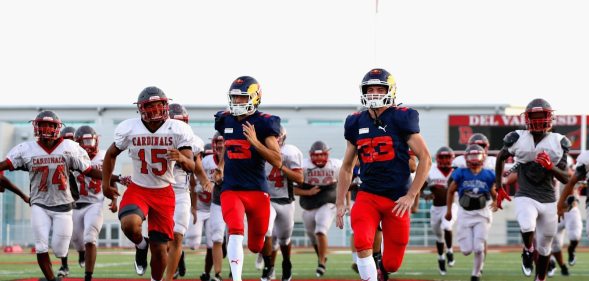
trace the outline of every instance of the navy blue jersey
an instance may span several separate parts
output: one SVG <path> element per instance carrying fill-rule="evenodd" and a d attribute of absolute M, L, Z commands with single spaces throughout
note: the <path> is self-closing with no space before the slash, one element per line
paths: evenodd
<path fill-rule="evenodd" d="M 459 196 L 462 196 L 466 191 L 470 191 L 475 194 L 479 194 L 482 193 L 486 194 L 490 193 L 492 187 L 495 182 L 495 171 L 487 169 L 482 169 L 478 174 L 474 175 L 469 168 L 459 168 L 454 171 L 452 175 L 452 179 L 457 183 Z"/>
<path fill-rule="evenodd" d="M 256 190 L 268 192 L 268 186 L 265 174 L 265 160 L 258 152 L 248 141 L 243 132 L 242 125 L 248 122 L 255 127 L 257 139 L 264 144 L 265 139 L 270 136 L 278 136 L 280 132 L 280 117 L 262 113 L 257 111 L 240 121 L 228 112 L 221 111 L 215 114 L 215 129 L 223 136 L 225 141 L 224 170 L 224 177 L 221 190 Z"/>
<path fill-rule="evenodd" d="M 360 190 L 395 200 L 406 195 L 410 178 L 409 161 L 409 149 L 407 141 L 411 134 L 419 133 L 419 115 L 417 111 L 404 107 L 389 107 L 379 117 L 379 124 L 372 119 L 367 111 L 358 112 L 347 117 L 345 124 L 345 139 L 357 147 L 360 164 L 360 172 L 359 176 L 361 180 Z"/>

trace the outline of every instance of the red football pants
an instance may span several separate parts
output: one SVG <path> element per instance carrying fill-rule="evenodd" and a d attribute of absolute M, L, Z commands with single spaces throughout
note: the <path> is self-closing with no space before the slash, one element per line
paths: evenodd
<path fill-rule="evenodd" d="M 354 244 L 358 252 L 371 249 L 373 248 L 374 236 L 379 223 L 382 223 L 383 249 L 382 263 L 387 272 L 396 272 L 401 266 L 409 239 L 410 221 L 408 211 L 401 217 L 394 215 L 392 210 L 396 203 L 390 199 L 369 193 L 360 191 L 357 195 L 356 200 L 351 211 L 351 222 L 354 233 Z"/>
<path fill-rule="evenodd" d="M 227 190 L 222 192 L 221 197 L 221 204 L 224 221 L 227 223 L 229 235 L 244 235 L 244 215 L 247 215 L 248 229 L 248 247 L 252 252 L 257 253 L 263 249 L 265 235 L 268 229 L 270 213 L 270 202 L 269 195 L 261 191 L 241 191 Z"/>
<path fill-rule="evenodd" d="M 148 223 L 148 232 L 155 231 L 165 235 L 172 241 L 174 237 L 173 232 L 174 224 L 173 215 L 174 217 L 175 203 L 175 194 L 171 185 L 164 188 L 148 188 L 142 187 L 132 182 L 132 183 L 127 186 L 127 189 L 124 193 L 119 208 L 119 214 L 127 209 L 127 206 L 134 205 L 141 211 L 143 216 L 147 217 Z"/>

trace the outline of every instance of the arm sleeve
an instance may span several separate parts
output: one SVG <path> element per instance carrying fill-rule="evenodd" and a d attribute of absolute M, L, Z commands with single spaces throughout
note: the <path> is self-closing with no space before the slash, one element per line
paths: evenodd
<path fill-rule="evenodd" d="M 129 137 L 128 137 L 132 127 L 129 123 L 128 121 L 124 121 L 118 125 L 115 130 L 114 135 L 114 143 L 117 148 L 122 151 L 126 150 L 128 147 L 130 143 Z"/>
<path fill-rule="evenodd" d="M 292 148 L 288 154 L 284 156 L 284 161 L 285 166 L 292 170 L 297 169 L 302 169 L 302 162 L 303 156 L 302 152 L 298 149 L 297 149 L 293 147 Z"/>
<path fill-rule="evenodd" d="M 504 148 L 507 148 L 507 150 L 511 155 L 515 155 L 516 149 L 517 151 L 517 147 L 515 144 L 519 139 L 519 133 L 516 131 L 512 131 L 505 136 L 503 140 Z"/>
<path fill-rule="evenodd" d="M 453 181 L 455 181 L 459 186 L 462 182 L 463 175 L 462 172 L 462 168 L 458 168 L 460 169 L 457 169 L 453 172 L 451 178 L 452 176 Z"/>
<path fill-rule="evenodd" d="M 279 136 L 280 134 L 280 126 L 281 118 L 277 116 L 272 115 L 264 119 L 267 121 L 265 122 L 267 125 L 265 129 L 264 136 L 264 137 L 273 136 Z"/>
<path fill-rule="evenodd" d="M 91 168 L 91 161 L 86 151 L 81 147 L 77 143 L 73 142 L 71 153 L 68 158 L 70 170 L 75 170 L 83 173 L 87 171 Z"/>
<path fill-rule="evenodd" d="M 224 136 L 224 122 L 225 114 L 223 111 L 219 111 L 214 115 L 215 119 L 214 126 L 215 130 L 222 136 Z"/>
<path fill-rule="evenodd" d="M 339 174 L 343 161 L 339 159 L 333 159 L 334 166 L 335 172 L 335 180 L 339 179 Z"/>
<path fill-rule="evenodd" d="M 399 110 L 399 115 L 400 119 L 398 123 L 399 123 L 402 130 L 408 135 L 418 133 L 420 132 L 419 121 L 419 114 L 416 110 L 409 108 L 404 108 Z"/>
<path fill-rule="evenodd" d="M 356 123 L 357 117 L 357 115 L 350 115 L 346 118 L 344 126 L 344 136 L 346 140 L 353 144 L 356 144 L 358 134 L 357 121 Z"/>
<path fill-rule="evenodd" d="M 194 134 L 194 138 L 195 142 L 193 152 L 194 152 L 196 156 L 196 154 L 204 152 L 204 141 L 199 136 L 195 135 Z"/>
<path fill-rule="evenodd" d="M 9 151 L 6 158 L 10 162 L 12 166 L 10 170 L 12 170 L 20 168 L 24 168 L 24 162 L 25 162 L 23 157 L 24 153 L 26 150 L 26 148 L 24 144 L 19 144 L 13 148 Z"/>
<path fill-rule="evenodd" d="M 196 151 L 198 149 L 197 146 L 197 142 L 196 137 L 193 132 L 189 125 L 184 123 L 180 121 L 176 122 L 178 126 L 178 130 L 176 134 L 175 135 L 177 143 L 177 149 L 181 148 L 186 147 L 190 148 L 192 151 Z"/>

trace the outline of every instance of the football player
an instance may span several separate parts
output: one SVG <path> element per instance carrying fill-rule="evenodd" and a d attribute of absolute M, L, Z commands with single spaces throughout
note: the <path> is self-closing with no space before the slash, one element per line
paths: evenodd
<path fill-rule="evenodd" d="M 30 180 L 30 186 L 31 222 L 35 239 L 35 246 L 38 264 L 46 279 L 51 281 L 56 280 L 48 253 L 49 234 L 52 228 L 51 246 L 56 257 L 61 258 L 66 257 L 72 235 L 72 210 L 74 201 L 72 197 L 69 185 L 69 170 L 77 171 L 96 179 L 101 179 L 100 171 L 92 168 L 87 152 L 76 142 L 64 139 L 59 136 L 62 123 L 59 117 L 52 111 L 41 111 L 32 122 L 36 140 L 22 143 L 11 149 L 4 161 L 0 162 L 0 171 L 9 170 L 23 170 L 29 172 Z M 118 180 L 118 176 L 112 176 L 113 180 Z"/>
<path fill-rule="evenodd" d="M 85 281 L 92 280 L 96 258 L 96 246 L 99 234 L 103 224 L 103 219 L 102 208 L 104 197 L 101 188 L 101 180 L 89 177 L 79 172 L 75 171 L 73 175 L 77 181 L 80 196 L 75 205 L 73 212 L 73 228 L 72 243 L 79 254 L 79 265 L 85 269 Z M 74 140 L 87 152 L 94 169 L 101 170 L 102 162 L 104 158 L 104 151 L 100 151 L 98 147 L 99 140 L 98 135 L 92 127 L 88 126 L 81 126 L 75 132 Z M 109 204 L 110 209 L 113 213 L 117 211 L 116 199 Z"/>
<path fill-rule="evenodd" d="M 168 241 L 174 240 L 174 223 L 175 193 L 172 186 L 175 182 L 173 170 L 176 164 L 180 165 L 185 172 L 195 172 L 199 180 L 207 190 L 211 190 L 212 186 L 202 171 L 199 172 L 194 160 L 195 137 L 189 125 L 181 121 L 169 118 L 169 111 L 168 99 L 163 91 L 156 87 L 146 87 L 139 95 L 136 103 L 141 118 L 127 119 L 119 124 L 115 130 L 114 142 L 107 151 L 103 163 L 103 193 L 108 198 L 113 198 L 119 196 L 118 192 L 105 183 L 109 182 L 111 174 L 115 166 L 117 156 L 122 152 L 128 149 L 133 165 L 133 173 L 119 206 L 119 217 L 121 224 L 121 228 L 127 238 L 136 245 L 135 270 L 138 275 L 143 275 L 147 268 L 147 261 L 148 245 L 151 249 L 151 279 L 156 280 L 162 280 L 167 263 L 167 253 Z M 148 232 L 149 238 L 144 238 L 142 234 L 142 224 L 147 217 L 148 223 Z"/>
<path fill-rule="evenodd" d="M 575 170 L 569 182 L 565 186 L 561 194 L 557 204 L 558 208 L 557 210 L 559 218 L 564 218 L 565 222 L 567 221 L 567 214 L 572 205 L 578 204 L 575 199 L 575 189 L 585 189 L 585 193 L 587 190 L 587 183 L 586 181 L 589 175 L 589 151 L 584 151 L 577 157 L 576 162 Z M 576 258 L 575 251 L 578 241 L 571 240 L 568 249 L 568 263 L 571 267 L 576 264 Z M 589 202 L 586 202 L 587 211 L 589 214 Z M 570 216 L 573 217 L 573 222 L 576 215 L 574 211 Z M 589 227 L 587 230 L 587 236 L 589 236 Z M 572 227 L 573 229 L 577 229 L 579 227 Z"/>
<path fill-rule="evenodd" d="M 496 173 L 496 186 L 500 186 L 505 160 L 510 156 L 514 156 L 519 164 L 516 169 L 519 188 L 514 199 L 516 214 L 524 244 L 522 256 L 522 270 L 525 276 L 531 276 L 533 267 L 533 254 L 536 250 L 539 256 L 536 263 L 536 280 L 544 280 L 546 276 L 551 248 L 551 244 L 557 229 L 557 216 L 554 178 L 564 183 L 568 182 L 570 177 L 567 171 L 567 156 L 571 143 L 565 136 L 552 132 L 553 110 L 549 103 L 543 99 L 534 99 L 527 105 L 524 113 L 527 130 L 518 130 L 508 133 L 504 139 L 504 146 L 497 156 Z M 534 237 L 537 232 L 536 244 L 534 247 Z"/>
<path fill-rule="evenodd" d="M 414 201 L 425 181 L 431 165 L 431 158 L 424 140 L 420 133 L 418 112 L 410 108 L 400 107 L 395 104 L 396 85 L 393 77 L 387 70 L 376 68 L 369 71 L 361 81 L 361 104 L 368 109 L 348 116 L 345 123 L 345 137 L 347 145 L 337 188 L 337 226 L 343 229 L 343 218 L 348 209 L 345 203 L 345 196 L 350 184 L 355 160 L 359 158 L 361 185 L 351 213 L 352 228 L 354 232 L 354 243 L 358 253 L 358 269 L 363 280 L 377 280 L 377 274 L 382 281 L 388 279 L 388 272 L 395 272 L 400 268 L 409 239 L 410 221 L 409 216 Z M 379 263 L 379 275 L 372 255 L 373 241 L 375 232 L 380 222 L 382 224 L 383 246 L 382 259 Z M 419 160 L 414 180 L 410 186 L 409 147 Z"/>
<path fill-rule="evenodd" d="M 190 192 L 194 190 L 194 186 L 195 182 L 193 173 L 185 171 L 177 162 L 173 171 L 175 182 L 172 186 L 174 191 L 175 197 L 174 222 L 174 239 L 168 242 L 169 246 L 168 253 L 168 264 L 165 276 L 165 280 L 171 280 L 185 275 L 186 269 L 182 247 L 183 238 L 189 226 L 191 213 L 195 209 L 190 207 L 197 203 L 191 201 Z M 170 119 L 178 120 L 188 124 L 189 120 L 189 116 L 187 111 L 181 104 L 173 103 L 169 105 L 169 115 Z M 204 149 L 204 142 L 198 136 L 194 136 L 193 153 L 195 157 L 195 167 L 202 167 L 202 159 L 201 154 Z"/>
<path fill-rule="evenodd" d="M 258 253 L 263 249 L 265 233 L 267 232 L 270 213 L 269 189 L 264 170 L 265 161 L 280 170 L 284 168 L 277 139 L 280 133 L 280 117 L 259 112 L 258 108 L 262 96 L 259 83 L 251 76 L 241 76 L 234 80 L 231 85 L 228 93 L 229 103 L 229 111 L 219 112 L 215 115 L 215 129 L 224 137 L 225 145 L 224 157 L 220 161 L 215 172 L 215 180 L 219 183 L 222 179 L 221 205 L 224 219 L 229 229 L 229 237 L 227 247 L 227 254 L 232 274 L 233 280 L 241 280 L 243 261 L 244 215 L 247 215 L 248 225 L 248 247 L 253 253 Z"/>
<path fill-rule="evenodd" d="M 494 184 L 495 176 L 493 171 L 488 169 L 483 169 L 486 152 L 483 148 L 476 144 L 472 144 L 467 147 L 464 155 L 468 168 L 458 168 L 452 175 L 453 180 L 450 185 L 447 191 L 447 199 L 445 219 L 450 222 L 453 218 L 452 209 L 454 198 L 454 193 L 458 192 L 459 197 L 458 224 L 457 238 L 461 251 L 465 255 L 474 254 L 474 264 L 470 281 L 479 281 L 481 277 L 481 272 L 484 259 L 484 251 L 489 229 L 492 221 L 492 215 L 491 211 L 497 211 L 496 194 Z M 487 202 L 492 198 L 492 203 Z"/>
<path fill-rule="evenodd" d="M 452 228 L 456 220 L 456 212 L 459 207 L 455 204 L 451 205 L 452 220 L 446 220 L 444 217 L 447 211 L 446 201 L 447 203 L 448 185 L 449 179 L 453 171 L 452 164 L 455 157 L 454 151 L 446 145 L 438 149 L 436 153 L 436 162 L 434 167 L 430 171 L 423 191 L 429 191 L 429 195 L 424 197 L 427 200 L 434 200 L 430 210 L 430 222 L 433 232 L 436 236 L 436 247 L 438 255 L 438 264 L 440 275 L 446 275 L 446 256 L 448 259 L 448 266 L 452 267 L 454 263 L 452 248 Z M 443 250 L 446 245 L 446 251 Z"/>
<path fill-rule="evenodd" d="M 281 126 L 278 141 L 281 151 L 281 155 L 283 163 L 283 167 L 281 171 L 266 162 L 265 169 L 266 177 L 269 184 L 269 190 L 271 205 L 271 209 L 269 225 L 265 240 L 264 248 L 263 252 L 258 255 L 258 258 L 262 257 L 263 263 L 262 281 L 270 281 L 274 271 L 274 262 L 279 247 L 283 255 L 282 270 L 282 281 L 290 281 L 292 277 L 292 264 L 290 258 L 291 245 L 290 241 L 294 225 L 294 201 L 293 182 L 300 184 L 303 182 L 303 176 L 302 167 L 303 157 L 302 153 L 296 146 L 289 144 L 285 144 L 287 133 L 285 128 Z"/>
<path fill-rule="evenodd" d="M 316 269 L 316 273 L 317 277 L 323 276 L 326 270 L 326 266 L 328 245 L 327 234 L 336 214 L 335 204 L 336 198 L 336 187 L 342 161 L 328 156 L 330 148 L 322 141 L 316 141 L 311 146 L 309 153 L 309 158 L 304 160 L 303 165 L 304 183 L 299 187 L 295 187 L 295 194 L 300 196 L 299 202 L 303 210 L 303 220 L 307 234 L 314 248 L 318 258 L 318 265 Z"/>
<path fill-rule="evenodd" d="M 72 197 L 76 202 L 80 196 L 77 184 L 76 178 L 70 170 L 69 172 L 70 190 Z M 61 130 L 60 135 L 61 138 L 70 140 L 75 141 L 74 138 L 76 128 L 70 126 L 66 126 Z M 58 277 L 64 277 L 69 275 L 68 257 L 67 255 L 61 258 L 62 264 L 57 273 Z"/>
<path fill-rule="evenodd" d="M 200 275 L 200 280 L 222 281 L 222 270 L 223 260 L 226 251 L 224 241 L 226 229 L 226 225 L 223 219 L 220 197 L 221 189 L 221 185 L 215 184 L 210 198 L 204 197 L 199 200 L 210 201 L 210 216 L 207 222 L 206 232 L 207 242 L 207 250 L 205 258 L 205 271 Z M 212 138 L 211 146 L 212 154 L 208 155 L 203 158 L 203 167 L 209 179 L 213 180 L 214 174 L 220 159 L 223 157 L 223 151 L 224 141 L 222 136 L 217 131 Z M 200 244 L 201 236 L 197 234 L 196 227 L 191 227 L 191 240 L 188 244 L 195 249 Z M 214 271 L 214 276 L 210 276 L 211 266 Z"/>

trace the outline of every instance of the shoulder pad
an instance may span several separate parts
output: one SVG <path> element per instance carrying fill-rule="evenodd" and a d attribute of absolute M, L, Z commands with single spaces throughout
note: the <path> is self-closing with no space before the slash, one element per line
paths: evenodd
<path fill-rule="evenodd" d="M 363 112 L 361 111 L 355 111 L 357 112 L 353 112 L 353 113 L 349 115 L 352 116 L 356 116 L 361 114 Z"/>
<path fill-rule="evenodd" d="M 267 113 L 264 113 L 260 112 L 260 116 L 264 118 L 268 118 L 272 117 L 272 115 Z"/>
<path fill-rule="evenodd" d="M 510 147 L 515 143 L 516 143 L 520 136 L 519 135 L 516 131 L 512 131 L 505 136 L 503 140 L 505 148 L 506 147 Z"/>
<path fill-rule="evenodd" d="M 411 108 L 407 107 L 397 107 L 397 110 L 403 111 L 407 111 Z"/>
<path fill-rule="evenodd" d="M 570 148 L 572 145 L 571 141 L 570 141 L 566 136 L 561 139 L 560 143 L 563 149 L 567 152 L 571 149 Z"/>

